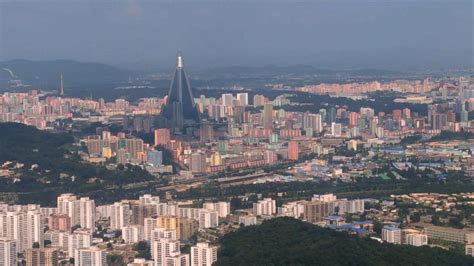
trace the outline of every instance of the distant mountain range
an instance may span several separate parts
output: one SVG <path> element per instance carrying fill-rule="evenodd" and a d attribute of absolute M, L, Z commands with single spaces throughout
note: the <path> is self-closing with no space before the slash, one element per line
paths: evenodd
<path fill-rule="evenodd" d="M 214 68 L 205 69 L 204 72 L 212 72 L 215 74 L 228 74 L 230 73 L 246 75 L 253 75 L 257 74 L 260 75 L 268 74 L 275 75 L 306 75 L 310 74 L 327 75 L 337 75 L 337 74 L 370 76 L 379 75 L 383 76 L 388 75 L 399 75 L 404 73 L 396 71 L 377 69 L 373 69 L 365 68 L 367 69 L 339 70 L 327 69 L 321 68 L 317 68 L 313 66 L 307 65 L 276 66 L 272 65 L 268 65 L 266 66 L 257 67 L 241 66 L 234 66 Z"/>
<path fill-rule="evenodd" d="M 0 62 L 0 86 L 12 85 L 12 81 L 20 81 L 24 84 L 27 84 L 39 88 L 47 89 L 58 88 L 60 83 L 60 75 L 63 75 L 65 87 L 72 86 L 88 86 L 106 84 L 117 84 L 125 82 L 131 77 L 137 75 L 134 72 L 99 63 L 86 63 L 69 60 L 39 61 L 22 60 L 12 60 L 10 61 Z"/>
<path fill-rule="evenodd" d="M 0 62 L 0 90 L 27 89 L 33 88 L 49 90 L 58 89 L 60 85 L 60 77 L 62 73 L 66 91 L 81 91 L 85 89 L 90 89 L 94 91 L 98 88 L 102 89 L 122 86 L 130 80 L 136 80 L 137 77 L 142 78 L 150 74 L 161 74 L 158 81 L 154 77 L 149 80 L 154 86 L 167 87 L 169 83 L 168 75 L 173 73 L 169 70 L 157 69 L 146 71 L 133 71 L 100 63 L 82 62 L 70 60 L 51 60 L 43 61 L 21 60 L 11 60 Z M 319 68 L 307 65 L 278 66 L 269 65 L 265 66 L 237 66 L 202 68 L 197 67 L 188 69 L 193 86 L 227 86 L 231 84 L 239 84 L 243 86 L 257 86 L 275 81 L 281 83 L 295 84 L 295 82 L 307 83 L 330 82 L 345 82 L 345 80 L 360 81 L 378 79 L 386 80 L 404 78 L 425 78 L 427 73 L 407 73 L 403 72 L 369 68 L 340 70 Z"/>

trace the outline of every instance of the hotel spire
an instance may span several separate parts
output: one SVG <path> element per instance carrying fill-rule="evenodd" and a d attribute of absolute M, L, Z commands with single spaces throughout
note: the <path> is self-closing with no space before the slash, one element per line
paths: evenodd
<path fill-rule="evenodd" d="M 166 104 L 162 110 L 162 116 L 170 122 L 173 132 L 178 133 L 178 132 L 182 133 L 185 125 L 193 123 L 199 123 L 200 119 L 199 114 L 195 105 L 190 83 L 186 75 L 184 64 L 184 59 L 181 53 L 178 53 L 176 60 L 176 68 L 170 87 Z"/>

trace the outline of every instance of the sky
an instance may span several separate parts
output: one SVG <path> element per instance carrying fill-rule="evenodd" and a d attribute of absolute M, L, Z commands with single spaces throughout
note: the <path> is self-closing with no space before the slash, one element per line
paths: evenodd
<path fill-rule="evenodd" d="M 70 59 L 87 62 L 100 62 L 131 69 L 144 70 L 174 65 L 175 57 L 178 50 L 182 52 L 187 64 L 195 67 L 289 65 L 301 64 L 334 69 L 375 68 L 399 70 L 473 67 L 473 19 L 474 9 L 472 0 L 315 0 L 311 1 L 271 0 L 177 0 L 173 1 L 155 0 L 136 1 L 132 0 L 0 0 L 0 60 L 23 59 L 39 60 Z"/>

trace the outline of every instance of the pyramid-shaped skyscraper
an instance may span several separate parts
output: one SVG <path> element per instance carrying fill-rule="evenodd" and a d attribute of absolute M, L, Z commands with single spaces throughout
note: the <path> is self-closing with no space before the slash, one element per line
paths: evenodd
<path fill-rule="evenodd" d="M 166 118 L 167 121 L 173 132 L 183 132 L 184 125 L 199 123 L 200 121 L 200 117 L 194 102 L 194 99 L 189 81 L 187 78 L 184 67 L 184 63 L 182 55 L 178 52 L 176 63 L 176 68 L 170 87 L 166 104 L 162 110 L 162 117 Z"/>

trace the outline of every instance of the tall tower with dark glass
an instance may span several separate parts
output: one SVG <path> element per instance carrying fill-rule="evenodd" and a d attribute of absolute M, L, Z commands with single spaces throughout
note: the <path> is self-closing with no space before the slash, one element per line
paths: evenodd
<path fill-rule="evenodd" d="M 194 102 L 194 99 L 189 81 L 187 78 L 184 67 L 184 63 L 182 55 L 178 52 L 176 63 L 176 68 L 170 87 L 166 104 L 162 110 L 161 114 L 168 122 L 168 124 L 174 133 L 182 133 L 185 126 L 187 125 L 198 124 L 200 121 L 200 117 Z"/>

